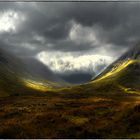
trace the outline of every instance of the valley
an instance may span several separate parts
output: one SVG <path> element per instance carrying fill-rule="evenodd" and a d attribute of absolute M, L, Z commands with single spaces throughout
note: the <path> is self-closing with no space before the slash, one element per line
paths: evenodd
<path fill-rule="evenodd" d="M 63 1 L 55 0 L 54 1 L 48 0 L 37 1 L 31 0 L 1 0 L 0 3 L 0 139 L 140 139 L 140 30 L 140 2 L 136 0 L 117 0 L 113 1 L 107 0 L 86 0 L 61 0 Z"/>
<path fill-rule="evenodd" d="M 38 74 L 38 79 L 29 71 L 23 65 L 24 72 L 18 64 L 14 62 L 19 68 L 15 70 L 14 67 L 11 67 L 12 63 L 9 61 L 8 65 L 3 62 L 0 72 L 4 79 L 1 78 L 0 95 L 1 95 L 0 100 L 0 138 L 70 138 L 136 138 L 140 138 L 140 118 L 140 87 L 139 89 L 140 81 L 140 73 L 139 71 L 140 63 L 139 59 L 135 59 L 130 57 L 130 58 L 117 61 L 112 64 L 104 71 L 95 78 L 95 79 L 84 84 L 74 85 L 68 84 L 61 81 L 60 83 L 54 81 L 54 75 L 50 72 L 53 75 L 46 81 L 40 77 L 43 77 Z M 12 72 L 17 73 L 16 81 Z M 3 76 L 3 71 L 2 67 L 7 71 Z"/>

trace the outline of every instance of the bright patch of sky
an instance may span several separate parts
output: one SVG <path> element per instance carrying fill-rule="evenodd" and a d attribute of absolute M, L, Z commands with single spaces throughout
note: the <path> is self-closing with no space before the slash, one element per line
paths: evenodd
<path fill-rule="evenodd" d="M 6 32 L 16 32 L 17 25 L 20 24 L 18 23 L 25 20 L 25 18 L 23 15 L 19 15 L 21 14 L 14 11 L 8 10 L 10 11 L 0 12 L 0 32 L 3 32 L 1 33 Z"/>
<path fill-rule="evenodd" d="M 58 52 L 53 52 L 53 53 L 45 51 L 41 51 L 43 52 L 38 53 L 36 57 L 39 60 L 44 64 L 50 67 L 51 70 L 58 73 L 63 73 L 67 71 L 85 71 L 85 72 L 89 71 L 91 73 L 95 72 L 96 74 L 98 71 L 98 65 L 104 65 L 104 66 L 108 65 L 113 61 L 112 57 L 108 56 L 98 55 L 89 54 L 79 55 L 75 55 L 70 53 Z"/>

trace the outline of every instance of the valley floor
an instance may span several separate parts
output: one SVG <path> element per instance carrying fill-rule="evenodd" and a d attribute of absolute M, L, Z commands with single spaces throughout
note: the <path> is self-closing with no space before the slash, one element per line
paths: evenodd
<path fill-rule="evenodd" d="M 65 96 L 41 96 L 38 95 L 34 96 L 16 96 L 10 97 L 0 98 L 0 138 L 140 138 L 140 96 L 132 96 L 116 98 L 107 98 L 100 96 L 80 97 L 72 98 L 74 97 L 65 98 Z"/>

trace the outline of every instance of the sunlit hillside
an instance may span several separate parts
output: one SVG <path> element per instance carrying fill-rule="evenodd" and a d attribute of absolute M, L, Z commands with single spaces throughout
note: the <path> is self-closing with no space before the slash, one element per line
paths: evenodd
<path fill-rule="evenodd" d="M 140 60 L 135 60 L 137 59 L 131 60 L 133 59 L 129 59 L 125 61 L 116 65 L 113 69 L 102 76 L 96 79 L 95 81 L 91 82 L 92 83 L 99 84 L 99 85 L 104 83 L 105 84 L 110 84 L 110 83 L 115 85 L 119 87 L 118 88 L 124 89 L 126 92 L 131 93 L 134 89 L 134 93 L 139 93 L 140 75 L 139 69 L 140 67 Z"/>

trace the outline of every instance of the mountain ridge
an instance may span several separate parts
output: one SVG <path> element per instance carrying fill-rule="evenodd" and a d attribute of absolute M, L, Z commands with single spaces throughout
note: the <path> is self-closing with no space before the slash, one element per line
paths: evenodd
<path fill-rule="evenodd" d="M 132 60 L 139 59 L 140 59 L 140 43 L 138 43 L 133 47 L 131 48 L 122 55 L 116 60 L 111 64 L 103 71 L 93 79 L 93 81 L 96 80 L 101 77 L 112 69 L 114 69 L 118 67 L 120 65 L 124 63 L 125 63 L 125 61 L 132 59 Z"/>

